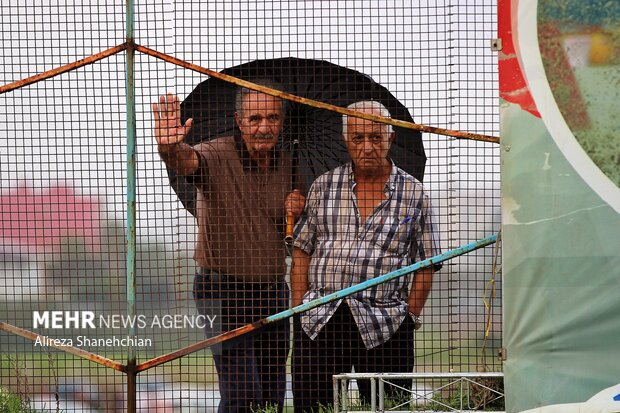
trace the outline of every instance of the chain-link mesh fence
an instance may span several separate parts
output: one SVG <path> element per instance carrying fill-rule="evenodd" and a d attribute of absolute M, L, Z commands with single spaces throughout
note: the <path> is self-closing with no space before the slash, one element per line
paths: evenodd
<path fill-rule="evenodd" d="M 0 381 L 4 394 L 16 394 L 32 408 L 45 411 L 124 411 L 128 406 L 127 361 L 134 353 L 138 364 L 183 349 L 217 333 L 289 308 L 290 262 L 284 241 L 284 196 L 297 187 L 307 197 L 306 214 L 318 214 L 317 192 L 309 188 L 316 177 L 351 160 L 342 136 L 342 115 L 316 106 L 318 102 L 343 108 L 357 100 L 379 100 L 397 121 L 390 159 L 422 182 L 433 207 L 432 219 L 440 249 L 413 249 L 423 231 L 417 212 L 424 210 L 420 204 L 398 216 L 396 198 L 420 202 L 420 187 L 391 187 L 381 191 L 321 192 L 327 201 L 350 199 L 351 205 L 323 210 L 325 226 L 312 236 L 322 241 L 306 251 L 311 259 L 307 300 L 390 271 L 432 252 L 447 251 L 499 231 L 499 155 L 496 143 L 432 132 L 457 131 L 471 135 L 498 136 L 497 57 L 489 46 L 496 30 L 496 2 L 477 2 L 277 1 L 194 1 L 84 4 L 62 1 L 3 4 L 0 112 L 0 231 L 2 259 L 0 273 L 1 366 Z M 405 369 L 408 352 L 415 352 L 415 373 L 501 372 L 501 281 L 498 248 L 488 247 L 445 262 L 433 278 L 431 294 L 422 311 L 423 328 L 413 333 L 413 318 L 405 316 L 410 283 L 344 301 L 324 328 L 340 340 L 338 355 L 321 348 L 288 355 L 302 324 L 310 330 L 311 321 L 295 316 L 297 329 L 288 320 L 236 339 L 141 371 L 136 380 L 136 409 L 142 411 L 210 411 L 223 399 L 268 411 L 279 403 L 292 410 L 294 381 L 308 388 L 294 397 L 319 391 L 295 376 L 295 364 L 307 364 L 319 373 L 339 361 L 359 373 L 369 366 L 368 346 L 393 345 L 384 355 L 396 356 L 395 366 Z M 194 144 L 219 138 L 216 144 L 202 145 L 197 155 L 202 173 L 185 176 L 159 156 L 152 105 L 168 92 L 181 98 L 180 121 L 195 119 L 186 140 Z M 252 81 L 268 79 L 285 92 L 311 101 L 290 101 L 281 122 L 253 107 L 235 106 L 236 87 L 209 70 Z M 390 333 L 371 344 L 360 332 L 367 317 Z M 209 308 L 198 311 L 194 298 L 196 291 L 208 293 Z M 267 124 L 267 132 L 251 133 L 257 112 Z M 135 301 L 126 275 L 135 261 Z M 318 269 L 319 254 L 330 252 L 337 258 Z M 421 136 L 407 122 L 435 127 Z M 403 341 L 391 340 L 393 330 L 402 325 Z M 130 213 L 135 194 L 135 247 Z M 274 129 L 275 148 L 264 152 L 264 147 Z M 135 134 L 135 149 L 127 146 L 128 136 Z M 322 238 L 327 231 L 345 238 Z M 135 110 L 136 125 L 127 122 Z M 135 160 L 135 188 L 131 167 Z M 256 388 L 254 376 L 264 383 Z"/>

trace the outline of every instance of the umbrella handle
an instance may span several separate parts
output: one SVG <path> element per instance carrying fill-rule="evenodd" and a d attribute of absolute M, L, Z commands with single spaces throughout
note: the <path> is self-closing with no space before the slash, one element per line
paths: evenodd
<path fill-rule="evenodd" d="M 298 183 L 297 178 L 298 170 L 297 168 L 299 159 L 298 158 L 298 153 L 299 139 L 295 138 L 292 142 L 292 175 L 291 173 L 292 181 L 292 187 L 293 189 L 298 187 Z M 293 237 L 295 218 L 294 214 L 291 212 L 287 212 L 286 217 L 285 243 L 289 247 L 289 251 L 291 251 L 291 247 L 293 243 Z"/>
<path fill-rule="evenodd" d="M 286 223 L 285 242 L 290 245 L 291 245 L 293 241 L 294 221 L 295 221 L 293 213 L 287 213 L 286 218 Z"/>

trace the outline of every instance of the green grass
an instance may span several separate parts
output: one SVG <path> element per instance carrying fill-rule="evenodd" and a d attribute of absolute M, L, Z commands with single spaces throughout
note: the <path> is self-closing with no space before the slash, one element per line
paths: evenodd
<path fill-rule="evenodd" d="M 30 413 L 35 411 L 29 408 L 28 408 L 26 403 L 17 395 L 8 391 L 2 387 L 0 387 L 0 413 Z"/>
<path fill-rule="evenodd" d="M 480 380 L 480 384 L 466 383 L 456 383 L 442 390 L 442 392 L 435 392 L 427 408 L 432 411 L 437 410 L 444 411 L 448 408 L 460 410 L 462 409 L 467 410 L 496 411 L 505 411 L 505 398 L 498 395 L 504 391 L 504 387 L 503 380 L 490 379 Z"/>

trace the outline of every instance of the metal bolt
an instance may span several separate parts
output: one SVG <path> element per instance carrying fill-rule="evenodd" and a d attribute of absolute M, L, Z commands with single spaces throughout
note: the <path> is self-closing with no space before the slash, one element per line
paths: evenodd
<path fill-rule="evenodd" d="M 495 39 L 491 39 L 490 47 L 492 51 L 501 51 L 502 49 L 502 40 L 501 38 L 497 38 Z"/>

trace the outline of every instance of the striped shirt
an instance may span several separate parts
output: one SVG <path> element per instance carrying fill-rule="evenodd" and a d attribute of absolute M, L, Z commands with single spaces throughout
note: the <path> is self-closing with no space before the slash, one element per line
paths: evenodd
<path fill-rule="evenodd" d="M 295 229 L 295 245 L 310 255 L 308 274 L 308 291 L 304 297 L 304 303 L 430 257 L 439 253 L 438 241 L 432 219 L 430 199 L 422 184 L 410 175 L 394 165 L 384 189 L 385 199 L 367 218 L 365 222 L 361 222 L 354 191 L 355 185 L 352 164 L 348 163 L 322 175 L 314 181 L 307 196 L 305 210 Z M 313 340 L 329 320 L 344 299 L 349 306 L 367 349 L 385 343 L 394 333 L 407 315 L 407 301 L 413 278 L 408 275 L 302 313 L 301 319 L 303 330 Z"/>

